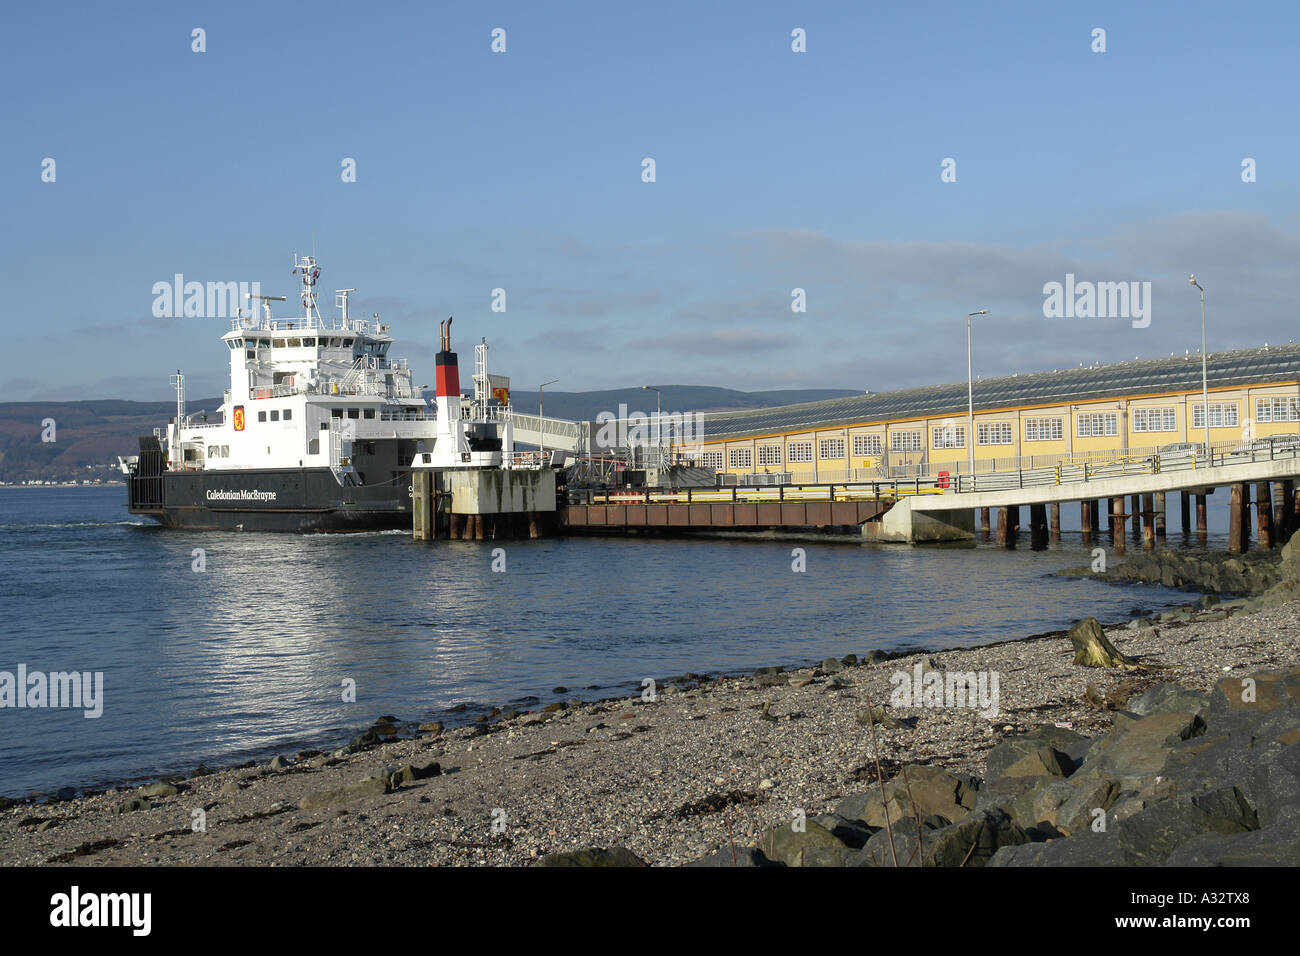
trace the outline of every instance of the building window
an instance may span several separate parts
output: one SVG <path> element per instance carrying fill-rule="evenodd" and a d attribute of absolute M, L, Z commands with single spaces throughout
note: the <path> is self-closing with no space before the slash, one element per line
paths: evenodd
<path fill-rule="evenodd" d="M 1151 408 L 1139 407 L 1132 410 L 1133 432 L 1172 432 L 1177 430 L 1177 422 L 1176 409 L 1171 407 L 1163 407 Z"/>
<path fill-rule="evenodd" d="M 1063 420 L 1059 416 L 1049 418 L 1033 418 L 1025 419 L 1025 441 L 1058 441 L 1063 439 Z"/>
<path fill-rule="evenodd" d="M 890 433 L 890 452 L 914 452 L 922 450 L 922 433 L 918 431 L 899 431 Z"/>
<path fill-rule="evenodd" d="M 932 430 L 932 447 L 936 449 L 961 449 L 966 447 L 965 426 L 943 425 Z"/>
<path fill-rule="evenodd" d="M 782 449 L 780 445 L 767 445 L 758 447 L 758 464 L 761 466 L 776 465 L 778 466 L 782 464 Z"/>
<path fill-rule="evenodd" d="M 787 448 L 787 460 L 791 463 L 805 463 L 813 461 L 812 454 L 813 448 L 811 440 L 802 442 L 790 442 Z"/>
<path fill-rule="evenodd" d="M 842 437 L 832 439 L 821 439 L 819 442 L 819 458 L 825 460 L 842 460 L 845 456 L 845 441 Z"/>
<path fill-rule="evenodd" d="M 1097 437 L 1116 436 L 1118 432 L 1118 413 L 1110 412 L 1108 413 L 1087 413 L 1079 414 L 1077 418 L 1077 437 Z"/>
<path fill-rule="evenodd" d="M 748 468 L 752 467 L 752 449 L 748 448 L 735 448 L 729 450 L 729 467 L 734 468 Z"/>
<path fill-rule="evenodd" d="M 977 444 L 982 445 L 1013 445 L 1013 431 L 1011 423 L 982 423 L 977 425 Z"/>
<path fill-rule="evenodd" d="M 1295 397 L 1256 398 L 1256 422 L 1261 423 L 1296 421 L 1300 418 L 1300 401 Z M 1213 405 L 1211 415 L 1213 420 Z"/>
<path fill-rule="evenodd" d="M 279 410 L 271 410 L 270 413 L 270 421 L 274 422 L 279 420 Z"/>
<path fill-rule="evenodd" d="M 1239 423 L 1239 411 L 1236 401 L 1227 403 L 1211 403 L 1209 407 L 1209 423 L 1211 428 L 1224 427 L 1237 427 Z M 1205 425 L 1204 404 L 1194 404 L 1192 408 L 1193 428 L 1203 429 Z"/>
<path fill-rule="evenodd" d="M 723 453 L 720 451 L 707 451 L 702 453 L 701 458 L 702 467 L 720 470 L 723 465 Z"/>
<path fill-rule="evenodd" d="M 289 421 L 292 417 L 292 409 L 285 409 L 282 416 L 284 421 Z"/>
<path fill-rule="evenodd" d="M 854 435 L 852 440 L 853 444 L 853 455 L 858 456 L 879 456 L 882 451 L 881 435 Z"/>

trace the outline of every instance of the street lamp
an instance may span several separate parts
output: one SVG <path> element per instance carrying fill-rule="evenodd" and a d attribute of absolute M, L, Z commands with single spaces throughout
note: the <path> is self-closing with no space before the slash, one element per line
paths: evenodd
<path fill-rule="evenodd" d="M 1205 445 L 1207 460 L 1207 464 L 1212 465 L 1210 437 L 1207 373 L 1207 364 L 1205 330 L 1205 291 L 1196 278 L 1195 274 L 1190 274 L 1188 282 L 1200 291 L 1201 321 L 1201 345 L 1202 367 L 1203 407 L 1203 418 L 1205 434 Z"/>
<path fill-rule="evenodd" d="M 545 451 L 544 442 L 544 428 L 543 403 L 543 390 L 545 386 L 557 383 L 560 380 L 552 380 L 539 385 L 539 450 L 544 460 Z"/>
<path fill-rule="evenodd" d="M 987 308 L 967 314 L 968 362 L 968 409 L 969 429 L 967 437 L 968 459 L 968 464 L 973 490 L 974 472 L 974 456 L 973 452 L 975 435 L 975 431 L 973 419 L 973 384 L 971 354 L 971 321 L 974 316 L 987 314 Z"/>
<path fill-rule="evenodd" d="M 661 418 L 661 393 L 659 389 L 651 386 L 642 386 L 642 390 L 650 390 L 656 392 L 657 400 L 657 406 L 655 425 L 655 430 L 656 466 L 662 469 L 663 464 L 662 443 L 661 428 L 660 424 Z"/>

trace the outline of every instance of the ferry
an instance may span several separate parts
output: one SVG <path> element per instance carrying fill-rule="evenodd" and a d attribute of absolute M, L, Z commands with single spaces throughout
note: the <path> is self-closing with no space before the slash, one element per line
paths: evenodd
<path fill-rule="evenodd" d="M 229 384 L 214 422 L 186 413 L 184 376 L 180 371 L 171 379 L 176 391 L 176 413 L 167 426 L 139 439 L 139 454 L 120 458 L 130 513 L 151 517 L 167 528 L 259 531 L 334 532 L 410 528 L 413 466 L 433 470 L 510 467 L 514 459 L 508 378 L 486 373 L 487 342 L 477 346 L 473 399 L 461 395 L 457 354 L 451 350 L 451 318 L 441 323 L 434 405 L 429 405 L 406 360 L 390 356 L 390 326 L 349 315 L 349 289 L 336 290 L 337 319 L 321 316 L 315 290 L 321 272 L 314 256 L 295 256 L 293 274 L 300 276 L 303 315 L 290 319 L 273 318 L 271 305 L 286 298 L 249 294 L 249 315 L 241 308 L 222 339 L 229 360 Z"/>

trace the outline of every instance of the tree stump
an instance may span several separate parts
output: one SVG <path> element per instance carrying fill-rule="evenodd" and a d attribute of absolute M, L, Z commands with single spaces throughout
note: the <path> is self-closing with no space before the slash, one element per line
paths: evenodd
<path fill-rule="evenodd" d="M 1075 651 L 1074 664 L 1089 667 L 1119 668 L 1127 670 L 1142 670 L 1142 665 L 1118 651 L 1109 641 L 1097 619 L 1090 617 L 1082 620 L 1073 625 L 1068 634 Z"/>

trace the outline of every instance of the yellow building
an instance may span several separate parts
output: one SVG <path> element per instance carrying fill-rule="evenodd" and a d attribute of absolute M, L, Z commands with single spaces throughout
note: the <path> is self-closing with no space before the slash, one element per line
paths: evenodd
<path fill-rule="evenodd" d="M 1049 466 L 1065 460 L 1098 462 L 1155 453 L 1171 444 L 1205 442 L 1200 356 L 1188 356 L 1136 361 L 977 380 L 973 385 L 974 417 L 968 414 L 966 382 L 902 390 L 743 412 L 712 413 L 703 416 L 702 431 L 672 448 L 676 458 L 732 475 L 788 475 L 791 482 L 837 482 L 892 477 L 967 473 L 972 447 L 976 473 Z M 1300 345 L 1216 352 L 1207 359 L 1210 440 L 1217 451 L 1259 438 L 1300 432 Z"/>

